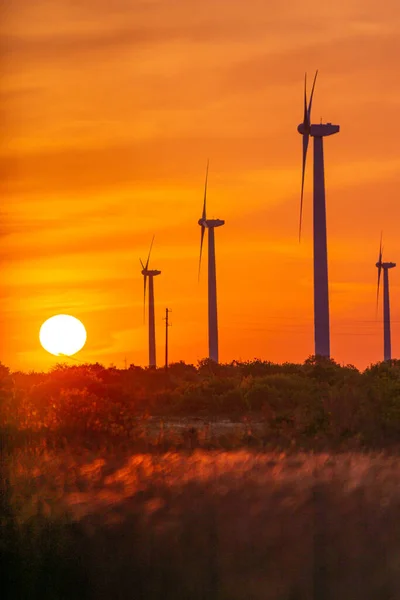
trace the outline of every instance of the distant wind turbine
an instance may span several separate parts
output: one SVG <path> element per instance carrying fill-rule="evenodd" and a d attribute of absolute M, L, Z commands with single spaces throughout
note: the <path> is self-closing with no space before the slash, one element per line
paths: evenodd
<path fill-rule="evenodd" d="M 307 101 L 306 76 L 304 88 L 304 120 L 298 127 L 298 131 L 303 137 L 302 175 L 300 213 L 299 240 L 301 236 L 304 184 L 307 153 L 310 136 L 314 138 L 314 162 L 313 185 L 313 216 L 314 288 L 314 325 L 315 355 L 330 357 L 329 295 L 328 286 L 327 240 L 324 169 L 323 144 L 323 137 L 329 136 L 339 132 L 339 126 L 329 123 L 311 124 L 311 111 L 315 85 L 318 72 L 315 74 L 308 106 Z"/>
<path fill-rule="evenodd" d="M 142 269 L 141 273 L 144 277 L 144 310 L 145 310 L 147 279 L 149 279 L 149 310 L 148 314 L 149 318 L 149 367 L 156 367 L 156 356 L 155 333 L 155 322 L 154 299 L 154 284 L 153 280 L 155 276 L 160 275 L 162 271 L 156 270 L 151 270 L 148 268 L 149 264 L 150 256 L 154 240 L 154 235 L 153 237 L 145 266 L 140 258 Z"/>
<path fill-rule="evenodd" d="M 377 298 L 377 307 L 378 309 L 379 293 L 381 273 L 382 269 L 384 274 L 383 291 L 384 298 L 383 307 L 384 335 L 384 361 L 391 360 L 391 335 L 390 312 L 389 283 L 389 275 L 388 273 L 389 269 L 396 267 L 396 263 L 390 262 L 382 262 L 383 251 L 382 240 L 382 235 L 380 245 L 378 261 L 376 264 L 378 271 Z"/>
<path fill-rule="evenodd" d="M 207 162 L 204 196 L 202 217 L 199 219 L 198 223 L 201 227 L 200 253 L 199 266 L 199 278 L 200 272 L 203 244 L 205 229 L 208 228 L 208 327 L 209 349 L 209 358 L 218 363 L 218 332 L 217 309 L 216 272 L 215 247 L 215 238 L 214 229 L 225 224 L 224 220 L 217 219 L 209 220 L 206 216 L 207 189 L 209 162 Z"/>

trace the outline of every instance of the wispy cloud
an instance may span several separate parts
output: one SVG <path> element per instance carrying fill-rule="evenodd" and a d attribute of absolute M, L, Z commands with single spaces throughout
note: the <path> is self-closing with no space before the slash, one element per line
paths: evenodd
<path fill-rule="evenodd" d="M 398 1 L 340 0 L 334 3 L 254 0 L 250 3 L 183 0 L 88 0 L 84 2 L 15 0 L 2 6 L 2 88 L 0 92 L 0 114 L 4 127 L 0 158 L 0 184 L 3 200 L 0 222 L 3 281 L 0 300 L 7 313 L 5 361 L 24 352 L 24 327 L 32 337 L 43 314 L 51 310 L 84 310 L 105 361 L 131 347 L 143 363 L 146 359 L 145 338 L 135 347 L 136 320 L 141 318 L 142 284 L 136 255 L 146 252 L 151 234 L 158 235 L 154 259 L 163 271 L 157 289 L 157 300 L 180 307 L 175 326 L 176 346 L 188 352 L 188 360 L 206 353 L 206 281 L 197 284 L 198 229 L 206 159 L 210 158 L 209 214 L 226 219 L 226 226 L 218 233 L 217 250 L 222 356 L 227 359 L 264 350 L 277 360 L 288 347 L 297 355 L 310 353 L 308 333 L 290 343 L 290 332 L 280 330 L 236 340 L 228 328 L 234 305 L 239 306 L 244 331 L 256 304 L 262 314 L 312 310 L 311 203 L 311 159 L 309 165 L 305 214 L 305 240 L 300 248 L 296 241 L 301 141 L 295 129 L 302 113 L 303 72 L 320 68 L 313 115 L 340 123 L 341 133 L 325 145 L 330 272 L 344 304 L 333 301 L 334 310 L 342 313 L 345 304 L 365 310 L 369 254 L 382 227 L 394 256 L 400 251 L 395 225 L 400 217 L 398 194 L 400 89 L 397 76 L 400 15 Z M 360 362 L 379 358 L 375 346 L 365 344 Z M 31 348 L 23 364 L 41 363 L 40 349 Z M 340 345 L 343 360 L 355 362 Z M 249 291 L 245 299 L 237 289 Z"/>

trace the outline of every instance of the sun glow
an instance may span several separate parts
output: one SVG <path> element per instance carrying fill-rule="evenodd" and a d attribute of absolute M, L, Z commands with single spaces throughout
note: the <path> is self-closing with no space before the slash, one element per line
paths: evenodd
<path fill-rule="evenodd" d="M 56 356 L 65 355 L 70 356 L 82 349 L 86 341 L 87 336 L 85 328 L 81 321 L 72 316 L 60 314 L 50 318 L 43 323 L 40 330 L 39 337 L 41 344 L 46 351 Z"/>

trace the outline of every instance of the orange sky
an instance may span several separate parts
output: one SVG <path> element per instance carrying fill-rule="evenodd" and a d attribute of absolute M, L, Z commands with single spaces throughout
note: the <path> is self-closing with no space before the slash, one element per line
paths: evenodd
<path fill-rule="evenodd" d="M 147 331 L 143 323 L 142 283 L 138 258 L 146 256 L 153 232 L 155 237 L 151 266 L 163 271 L 155 281 L 158 364 L 164 360 L 164 307 L 171 307 L 170 359 L 194 362 L 207 355 L 207 307 L 206 260 L 199 285 L 197 273 L 205 161 L 210 157 L 209 217 L 225 218 L 226 225 L 216 231 L 220 346 L 220 360 L 260 358 L 276 361 L 301 361 L 313 352 L 311 161 L 309 156 L 302 244 L 297 241 L 301 168 L 301 139 L 295 128 L 302 119 L 303 71 L 320 69 L 313 109 L 314 118 L 341 124 L 341 133 L 325 142 L 331 319 L 331 348 L 334 359 L 362 367 L 383 357 L 382 324 L 375 320 L 376 269 L 380 230 L 384 232 L 385 260 L 400 261 L 400 81 L 398 74 L 400 6 L 396 0 L 278 1 L 250 0 L 113 0 L 14 0 L 1 8 L 2 74 L 0 93 L 2 125 L 1 285 L 1 361 L 15 369 L 45 369 L 57 362 L 39 346 L 38 334 L 41 323 L 52 314 L 67 313 L 82 319 L 88 331 L 88 343 L 76 358 L 116 365 L 147 363 Z M 400 355 L 399 268 L 391 274 L 393 355 Z"/>

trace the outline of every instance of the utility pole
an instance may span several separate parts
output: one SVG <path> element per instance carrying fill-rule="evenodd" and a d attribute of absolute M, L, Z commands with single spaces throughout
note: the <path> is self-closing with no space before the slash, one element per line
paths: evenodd
<path fill-rule="evenodd" d="M 165 321 L 165 329 L 166 327 L 165 334 L 165 369 L 167 372 L 168 368 L 168 329 L 171 325 L 169 322 L 169 313 L 172 312 L 170 309 L 166 308 L 166 315 L 164 319 Z"/>

